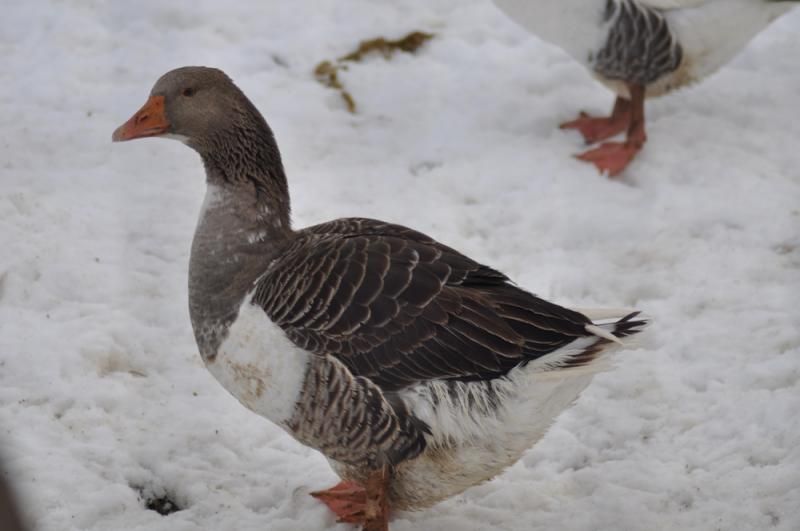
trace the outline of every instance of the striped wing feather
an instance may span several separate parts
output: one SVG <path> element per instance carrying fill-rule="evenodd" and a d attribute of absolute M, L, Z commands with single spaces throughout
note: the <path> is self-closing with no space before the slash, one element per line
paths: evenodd
<path fill-rule="evenodd" d="M 593 69 L 606 78 L 646 85 L 677 69 L 683 59 L 683 50 L 671 31 L 662 9 L 655 8 L 639 0 L 608 0 L 606 7 L 605 18 L 611 21 L 607 41 L 597 54 Z"/>
<path fill-rule="evenodd" d="M 368 378 L 385 390 L 397 390 L 422 381 L 443 379 L 482 380 L 499 377 L 520 364 L 542 356 L 588 334 L 584 327 L 590 321 L 581 314 L 549 303 L 512 285 L 505 275 L 478 263 L 420 233 L 404 227 L 366 219 L 355 218 L 338 220 L 306 229 L 297 236 L 259 281 L 254 299 L 297 345 L 317 354 L 335 356 L 356 375 Z"/>

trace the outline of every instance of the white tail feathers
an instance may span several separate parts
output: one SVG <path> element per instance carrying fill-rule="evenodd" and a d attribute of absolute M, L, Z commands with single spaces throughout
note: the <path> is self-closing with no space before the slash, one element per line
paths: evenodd
<path fill-rule="evenodd" d="M 585 330 L 589 333 L 620 345 L 623 344 L 622 338 L 628 338 L 636 334 L 649 324 L 650 318 L 635 310 L 623 308 L 606 308 L 602 309 L 593 309 L 581 310 L 592 322 L 585 326 Z M 624 344 L 631 347 L 631 342 L 626 339 Z"/>
<path fill-rule="evenodd" d="M 594 324 L 584 326 L 586 331 L 593 334 L 597 336 L 622 345 L 623 343 L 620 339 L 610 332 Z"/>

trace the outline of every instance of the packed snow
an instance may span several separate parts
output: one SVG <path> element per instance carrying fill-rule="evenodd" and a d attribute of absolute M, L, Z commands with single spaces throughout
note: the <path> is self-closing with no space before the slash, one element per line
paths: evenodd
<path fill-rule="evenodd" d="M 567 306 L 638 307 L 655 319 L 636 344 L 614 355 L 617 365 L 597 378 L 541 441 L 505 474 L 428 510 L 394 515 L 392 530 L 800 530 L 800 67 L 800 8 L 775 22 L 717 74 L 698 85 L 647 104 L 649 143 L 619 181 L 610 181 L 571 156 L 584 148 L 578 134 L 556 128 L 579 111 L 608 112 L 614 97 L 566 54 L 518 28 L 487 0 L 354 0 L 117 2 L 44 0 L 4 3 L 0 27 L 0 172 L 0 453 L 34 530 L 349 530 L 307 493 L 338 481 L 324 458 L 237 403 L 202 365 L 191 333 L 187 305 L 188 249 L 205 188 L 199 156 L 179 143 L 153 139 L 112 145 L 110 133 L 141 106 L 158 76 L 175 67 L 194 64 L 224 68 L 265 115 L 282 146 L 298 227 L 342 216 L 370 216 L 412 226 L 508 274 L 527 289 Z M 416 29 L 436 34 L 415 54 L 373 55 L 339 74 L 359 107 L 350 115 L 339 94 L 314 80 L 315 64 L 347 54 L 364 38 L 402 36 Z"/>

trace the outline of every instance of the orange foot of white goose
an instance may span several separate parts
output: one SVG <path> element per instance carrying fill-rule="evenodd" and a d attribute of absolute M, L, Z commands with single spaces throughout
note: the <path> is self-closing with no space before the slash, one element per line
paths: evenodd
<path fill-rule="evenodd" d="M 645 89 L 643 85 L 628 84 L 631 99 L 628 101 L 618 98 L 611 116 L 603 124 L 599 118 L 590 123 L 588 115 L 583 120 L 582 126 L 590 133 L 595 135 L 591 138 L 601 139 L 610 137 L 624 129 L 619 127 L 623 122 L 627 128 L 626 140 L 622 142 L 608 142 L 576 156 L 579 160 L 593 163 L 601 173 L 606 173 L 610 177 L 615 177 L 623 171 L 641 149 L 647 139 L 644 127 L 644 103 Z M 589 137 L 584 133 L 585 138 L 590 141 Z M 594 130 L 590 127 L 594 123 Z M 615 134 L 614 128 L 618 128 Z"/>
<path fill-rule="evenodd" d="M 592 144 L 612 137 L 625 131 L 629 128 L 631 117 L 631 106 L 630 101 L 619 96 L 616 100 L 611 116 L 605 117 L 595 117 L 583 112 L 580 113 L 577 119 L 560 124 L 560 129 L 575 129 L 580 132 L 587 144 Z"/>
<path fill-rule="evenodd" d="M 614 177 L 620 174 L 632 160 L 642 147 L 642 143 L 638 143 L 630 141 L 624 142 L 611 142 L 603 143 L 598 147 L 574 156 L 580 160 L 593 163 L 601 173 L 606 173 L 610 177 Z"/>

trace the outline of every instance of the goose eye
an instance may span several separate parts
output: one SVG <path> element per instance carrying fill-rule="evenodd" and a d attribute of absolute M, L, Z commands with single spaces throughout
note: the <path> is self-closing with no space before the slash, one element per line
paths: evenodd
<path fill-rule="evenodd" d="M 185 88 L 184 90 L 183 88 L 182 94 L 183 96 L 190 97 L 194 95 L 195 94 L 195 90 L 192 88 Z"/>

